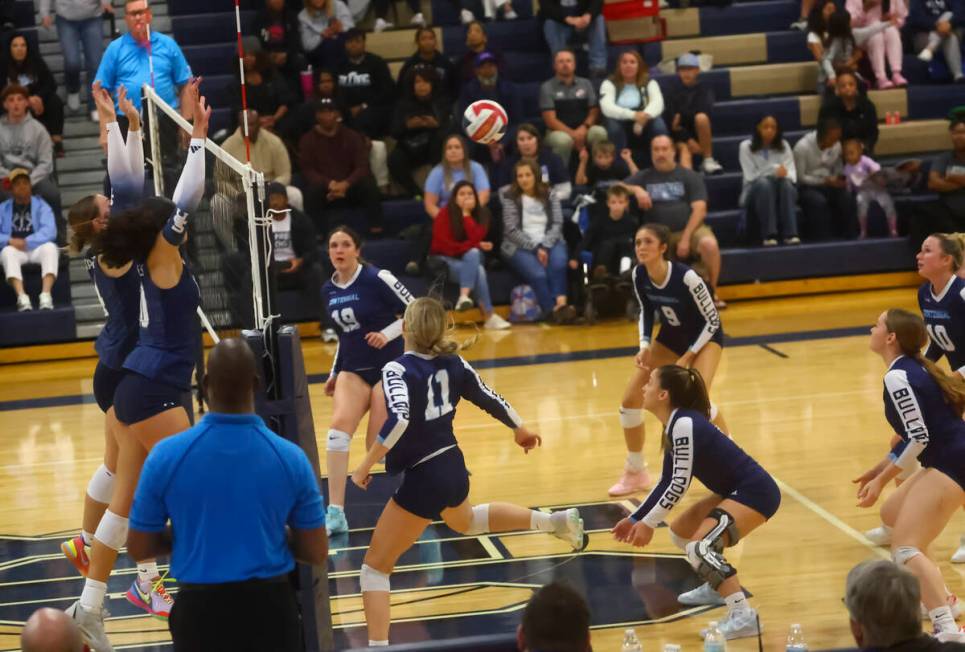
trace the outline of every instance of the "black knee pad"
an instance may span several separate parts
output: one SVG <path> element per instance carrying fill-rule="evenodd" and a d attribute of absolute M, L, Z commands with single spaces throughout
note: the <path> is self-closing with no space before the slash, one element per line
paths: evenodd
<path fill-rule="evenodd" d="M 719 551 L 715 550 L 712 544 L 706 538 L 699 541 L 689 543 L 686 548 L 687 558 L 700 578 L 705 581 L 715 590 L 728 578 L 736 575 L 736 570 L 724 557 Z"/>
<path fill-rule="evenodd" d="M 740 538 L 734 517 L 725 510 L 716 507 L 709 513 L 708 518 L 716 519 L 717 523 L 712 530 L 705 535 L 704 540 L 710 541 L 713 547 L 718 553 L 722 551 L 724 547 L 736 545 Z M 723 539 L 724 533 L 729 538 L 726 546 Z"/>

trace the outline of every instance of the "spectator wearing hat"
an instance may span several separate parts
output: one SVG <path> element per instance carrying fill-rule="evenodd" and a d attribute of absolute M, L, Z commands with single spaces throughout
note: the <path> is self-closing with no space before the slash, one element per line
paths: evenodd
<path fill-rule="evenodd" d="M 543 0 L 540 4 L 540 16 L 543 20 L 543 32 L 552 54 L 567 47 L 571 39 L 578 34 L 585 37 L 589 46 L 589 65 L 591 78 L 600 79 L 606 76 L 607 58 L 607 38 L 605 21 L 602 12 L 603 0 Z"/>
<path fill-rule="evenodd" d="M 250 162 L 254 170 L 263 173 L 267 181 L 277 182 L 287 189 L 289 203 L 299 210 L 304 210 L 302 192 L 292 184 L 292 175 L 291 162 L 287 148 L 280 138 L 269 130 L 262 128 L 259 113 L 249 108 L 248 115 L 250 154 Z M 246 161 L 246 148 L 243 131 L 243 112 L 238 112 L 239 127 L 221 145 L 224 150 L 239 160 Z M 219 161 L 216 176 L 219 182 L 230 182 L 234 184 L 232 195 L 242 190 L 238 175 L 228 170 Z"/>
<path fill-rule="evenodd" d="M 355 24 L 348 6 L 341 0 L 305 0 L 304 9 L 297 15 L 301 42 L 309 62 L 317 68 L 336 66 L 344 58 L 344 31 L 353 28 Z"/>
<path fill-rule="evenodd" d="M 369 148 L 363 135 L 352 129 L 341 124 L 336 106 L 329 98 L 318 100 L 316 112 L 317 125 L 300 139 L 299 146 L 299 166 L 307 183 L 305 205 L 319 232 L 328 232 L 326 210 L 333 207 L 363 208 L 372 234 L 382 232 L 382 211 L 380 193 L 369 166 Z"/>
<path fill-rule="evenodd" d="M 51 290 L 58 274 L 59 253 L 56 243 L 57 230 L 54 215 L 48 203 L 39 197 L 33 197 L 30 174 L 26 169 L 18 168 L 11 171 L 8 175 L 12 197 L 0 205 L 0 256 L 5 278 L 17 294 L 17 310 L 26 311 L 33 309 L 30 297 L 25 293 L 21 268 L 23 264 L 32 263 L 41 265 L 42 289 L 39 299 L 39 307 L 46 310 L 53 309 Z"/>
<path fill-rule="evenodd" d="M 712 126 L 710 117 L 715 101 L 713 91 L 709 86 L 699 79 L 700 67 L 698 55 L 691 53 L 685 53 L 677 59 L 677 76 L 668 80 L 663 92 L 665 101 L 664 118 L 669 127 L 679 158 L 680 166 L 693 170 L 693 155 L 700 155 L 704 159 L 701 165 L 703 173 L 712 175 L 723 172 L 723 167 L 713 158 L 713 145 Z"/>
<path fill-rule="evenodd" d="M 478 20 L 473 20 L 466 24 L 466 38 L 465 43 L 466 51 L 456 64 L 456 69 L 459 79 L 456 97 L 462 85 L 476 78 L 476 61 L 478 56 L 484 52 L 488 52 L 493 55 L 499 73 L 505 73 L 507 69 L 502 54 L 489 45 L 487 35 L 484 24 Z"/>
<path fill-rule="evenodd" d="M 345 32 L 345 50 L 346 58 L 337 70 L 338 78 L 338 86 L 348 111 L 346 118 L 347 125 L 375 140 L 381 139 L 385 136 L 392 114 L 395 97 L 395 84 L 385 60 L 379 56 L 366 51 L 366 36 L 364 30 L 353 28 Z"/>
<path fill-rule="evenodd" d="M 607 131 L 599 125 L 600 113 L 596 93 L 592 84 L 588 79 L 576 76 L 576 56 L 572 49 L 564 48 L 555 53 L 554 60 L 555 76 L 541 84 L 539 99 L 540 109 L 547 128 L 546 144 L 565 164 L 569 164 L 573 148 L 581 150 L 607 138 Z"/>
<path fill-rule="evenodd" d="M 53 144 L 48 132 L 29 112 L 29 93 L 25 87 L 14 84 L 5 87 L 0 95 L 6 115 L 0 119 L 0 176 L 9 177 L 14 168 L 22 168 L 28 172 L 34 193 L 44 199 L 54 211 L 54 215 L 59 215 L 61 203 L 59 189 L 51 176 L 53 172 Z M 8 194 L 0 192 L 0 196 L 7 198 Z"/>

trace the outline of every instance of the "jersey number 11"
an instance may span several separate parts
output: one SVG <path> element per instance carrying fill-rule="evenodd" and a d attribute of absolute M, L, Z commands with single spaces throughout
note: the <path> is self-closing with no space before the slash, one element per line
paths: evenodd
<path fill-rule="evenodd" d="M 448 373 L 445 369 L 441 369 L 429 378 L 428 386 L 427 403 L 425 415 L 425 420 L 430 421 L 441 417 L 447 414 L 453 410 L 453 406 L 450 402 L 449 378 Z"/>

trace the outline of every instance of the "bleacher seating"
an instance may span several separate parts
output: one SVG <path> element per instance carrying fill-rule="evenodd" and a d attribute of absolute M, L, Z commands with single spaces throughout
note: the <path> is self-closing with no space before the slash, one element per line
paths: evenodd
<path fill-rule="evenodd" d="M 74 310 L 71 301 L 69 264 L 66 257 L 61 257 L 57 278 L 51 291 L 55 307 L 55 310 L 35 310 L 23 313 L 16 312 L 16 295 L 10 286 L 5 283 L 0 284 L 0 347 L 18 346 L 26 344 L 72 341 L 76 336 Z M 40 265 L 29 264 L 23 266 L 24 286 L 36 307 L 37 299 L 41 289 Z"/>

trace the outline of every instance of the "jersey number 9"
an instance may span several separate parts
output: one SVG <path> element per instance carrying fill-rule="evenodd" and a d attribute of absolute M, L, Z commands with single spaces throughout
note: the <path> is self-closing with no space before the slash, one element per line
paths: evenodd
<path fill-rule="evenodd" d="M 339 326 L 343 333 L 348 333 L 359 329 L 360 325 L 355 317 L 353 308 L 344 308 L 340 310 L 334 310 L 331 314 L 332 318 Z"/>
<path fill-rule="evenodd" d="M 926 328 L 931 340 L 935 342 L 944 352 L 953 352 L 956 350 L 954 344 L 949 336 L 945 327 L 941 325 L 936 325 L 928 324 Z"/>
<path fill-rule="evenodd" d="M 425 420 L 430 421 L 441 417 L 453 411 L 453 406 L 450 402 L 449 378 L 448 373 L 445 369 L 441 369 L 429 378 L 426 410 L 425 415 Z"/>

